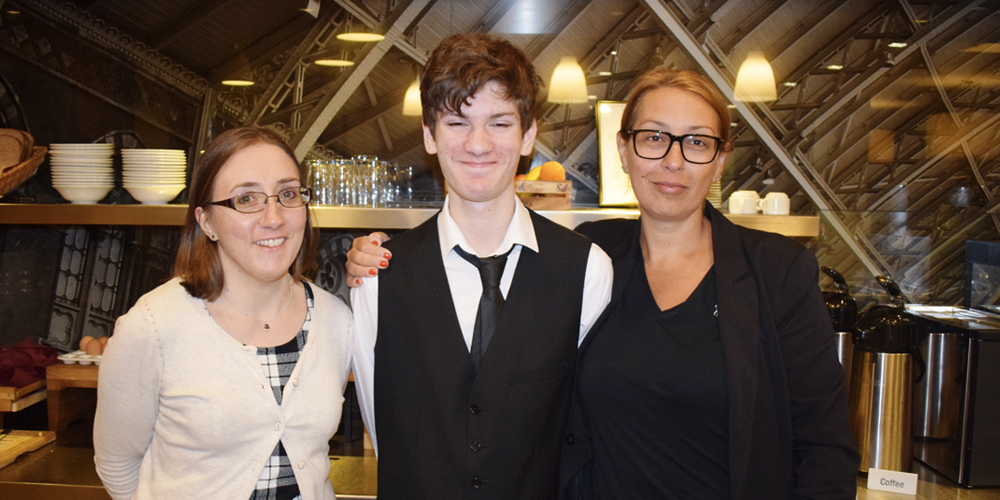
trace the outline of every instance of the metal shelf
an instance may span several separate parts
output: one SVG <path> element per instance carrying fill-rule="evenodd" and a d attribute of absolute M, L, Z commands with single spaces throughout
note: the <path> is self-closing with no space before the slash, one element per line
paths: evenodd
<path fill-rule="evenodd" d="M 0 224 L 43 225 L 114 225 L 179 226 L 183 224 L 187 209 L 187 205 L 127 205 L 19 204 L 0 204 Z M 368 208 L 315 206 L 310 208 L 315 226 L 319 228 L 363 229 L 409 229 L 423 222 L 437 212 L 437 208 Z M 816 237 L 819 233 L 819 216 L 786 216 L 740 215 L 726 215 L 734 223 L 748 227 L 777 233 L 792 237 Z M 573 210 L 544 210 L 537 212 L 570 229 L 583 222 L 612 218 L 637 218 L 639 214 L 637 209 L 577 209 Z"/>

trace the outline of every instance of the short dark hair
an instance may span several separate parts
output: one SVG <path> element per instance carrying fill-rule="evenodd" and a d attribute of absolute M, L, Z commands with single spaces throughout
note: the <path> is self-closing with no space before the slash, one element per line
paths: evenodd
<path fill-rule="evenodd" d="M 254 126 L 240 126 L 226 131 L 213 140 L 208 146 L 195 165 L 190 188 L 189 204 L 177 254 L 173 274 L 181 279 L 186 290 L 193 296 L 212 301 L 219 297 L 225 286 L 225 280 L 216 242 L 210 240 L 196 220 L 195 209 L 199 207 L 207 209 L 213 201 L 215 182 L 223 166 L 239 151 L 258 144 L 273 145 L 283 150 L 297 165 L 301 186 L 307 186 L 307 171 L 304 165 L 295 160 L 294 152 L 282 138 L 272 131 Z M 315 268 L 318 238 L 311 223 L 311 218 L 308 214 L 303 241 L 297 257 L 288 271 L 296 281 Z"/>
<path fill-rule="evenodd" d="M 469 100 L 489 82 L 495 82 L 502 87 L 502 98 L 517 103 L 522 134 L 531 127 L 536 99 L 542 81 L 527 55 L 508 41 L 493 35 L 479 34 L 457 34 L 445 38 L 433 51 L 425 67 L 420 87 L 423 113 L 423 122 L 434 133 L 438 113 L 447 112 L 461 115 L 461 106 L 469 104 Z"/>

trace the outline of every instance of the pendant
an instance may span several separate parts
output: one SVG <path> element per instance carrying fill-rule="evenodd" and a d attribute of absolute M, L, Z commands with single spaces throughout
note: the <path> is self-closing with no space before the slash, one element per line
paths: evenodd
<path fill-rule="evenodd" d="M 264 330 L 266 331 L 270 329 L 269 324 L 265 323 L 264 326 Z"/>

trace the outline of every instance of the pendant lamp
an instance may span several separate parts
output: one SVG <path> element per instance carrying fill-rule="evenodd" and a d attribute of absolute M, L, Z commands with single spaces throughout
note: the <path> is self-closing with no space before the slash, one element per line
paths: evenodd
<path fill-rule="evenodd" d="M 548 102 L 560 104 L 571 104 L 586 103 L 588 99 L 586 79 L 583 71 L 575 57 L 568 56 L 562 58 L 552 74 L 548 91 Z"/>
<path fill-rule="evenodd" d="M 422 106 L 421 101 L 419 75 L 411 84 L 408 88 L 404 97 L 402 113 L 405 116 L 422 116 Z"/>
<path fill-rule="evenodd" d="M 750 52 L 740 67 L 738 73 L 734 93 L 734 100 L 745 102 L 769 102 L 777 99 L 775 81 L 772 68 L 761 52 Z"/>

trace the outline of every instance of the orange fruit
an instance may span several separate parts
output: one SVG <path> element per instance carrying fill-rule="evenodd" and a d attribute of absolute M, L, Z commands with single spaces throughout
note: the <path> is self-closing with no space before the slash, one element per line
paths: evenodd
<path fill-rule="evenodd" d="M 540 168 L 539 180 L 554 181 L 564 181 L 566 180 L 564 167 L 559 162 L 555 161 L 548 161 L 541 165 Z"/>

